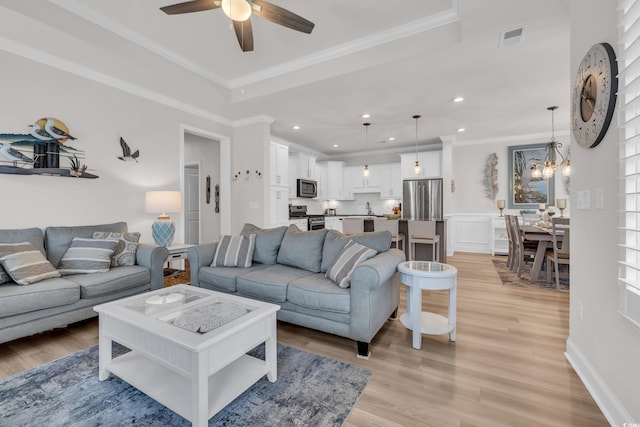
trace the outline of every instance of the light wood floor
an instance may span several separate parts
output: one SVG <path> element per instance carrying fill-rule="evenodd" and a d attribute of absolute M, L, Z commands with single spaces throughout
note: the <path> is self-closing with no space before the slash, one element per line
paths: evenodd
<path fill-rule="evenodd" d="M 456 254 L 447 261 L 458 268 L 458 306 L 457 341 L 449 343 L 448 336 L 424 336 L 421 351 L 411 347 L 411 332 L 405 329 L 398 320 L 387 322 L 371 344 L 372 356 L 368 361 L 355 358 L 355 343 L 350 340 L 284 323 L 278 324 L 278 342 L 371 369 L 374 375 L 348 418 L 346 426 L 459 426 L 463 427 L 496 426 L 608 426 L 606 420 L 563 355 L 568 334 L 568 294 L 553 291 L 502 286 L 488 254 Z M 0 345 L 0 379 L 97 343 L 98 328 L 96 319 Z M 446 292 L 423 294 L 424 309 L 446 315 Z M 400 312 L 404 312 L 405 294 L 403 287 Z"/>

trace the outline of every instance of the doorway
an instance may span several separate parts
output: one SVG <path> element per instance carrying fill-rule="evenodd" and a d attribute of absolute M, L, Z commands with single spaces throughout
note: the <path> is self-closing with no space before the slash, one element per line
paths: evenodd
<path fill-rule="evenodd" d="M 200 163 L 184 165 L 184 183 L 185 187 L 183 204 L 184 204 L 185 221 L 184 240 L 185 244 L 191 244 L 195 245 L 200 243 L 201 228 L 200 227 Z"/>

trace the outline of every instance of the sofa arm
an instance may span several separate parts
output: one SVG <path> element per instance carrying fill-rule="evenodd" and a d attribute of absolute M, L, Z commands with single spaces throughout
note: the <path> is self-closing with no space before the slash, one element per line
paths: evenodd
<path fill-rule="evenodd" d="M 370 292 L 389 280 L 396 273 L 398 264 L 405 261 L 405 256 L 403 251 L 394 248 L 379 254 L 361 264 L 354 270 L 351 281 L 352 294 L 355 292 L 363 295 Z"/>
<path fill-rule="evenodd" d="M 201 267 L 211 265 L 218 242 L 210 243 L 193 246 L 188 249 L 188 258 L 190 266 L 191 286 L 200 286 L 199 281 L 199 271 Z"/>
<path fill-rule="evenodd" d="M 149 244 L 139 244 L 137 249 L 136 258 L 136 264 L 150 269 L 151 275 L 151 290 L 155 290 L 164 287 L 164 265 L 168 259 L 169 253 L 166 247 Z"/>

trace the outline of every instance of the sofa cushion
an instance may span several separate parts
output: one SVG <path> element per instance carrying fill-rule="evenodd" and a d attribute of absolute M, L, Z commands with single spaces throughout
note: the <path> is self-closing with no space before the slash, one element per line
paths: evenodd
<path fill-rule="evenodd" d="M 216 248 L 211 267 L 242 267 L 244 268 L 252 266 L 252 260 L 255 247 L 255 234 L 233 236 L 225 235 L 221 237 Z"/>
<path fill-rule="evenodd" d="M 28 242 L 20 243 L 0 243 L 0 263 L 8 275 L 19 285 L 26 285 L 38 282 L 45 279 L 60 277 L 60 273 L 51 264 L 38 249 Z"/>
<path fill-rule="evenodd" d="M 105 232 L 112 232 L 127 233 L 127 226 L 126 222 L 116 222 L 118 223 L 96 225 L 78 226 L 52 227 L 45 228 L 45 245 L 49 261 L 55 266 L 59 265 L 60 261 L 70 245 L 73 237 L 92 238 L 94 232 L 98 231 Z"/>
<path fill-rule="evenodd" d="M 350 299 L 350 291 L 336 286 L 331 280 L 325 278 L 323 273 L 318 273 L 289 283 L 287 291 L 287 301 L 294 304 L 304 307 L 318 310 L 342 313 L 349 313 L 351 304 Z"/>
<path fill-rule="evenodd" d="M 250 267 L 245 268 L 225 267 L 201 267 L 199 273 L 199 280 L 201 284 L 210 285 L 214 288 L 220 289 L 229 292 L 237 292 L 237 278 L 250 272 L 261 270 L 268 267 L 268 265 L 255 263 Z"/>
<path fill-rule="evenodd" d="M 321 272 L 326 272 L 335 262 L 339 254 L 346 244 L 350 240 L 373 249 L 378 253 L 385 252 L 391 247 L 391 234 L 389 231 L 369 232 L 346 236 L 338 231 L 333 230 L 329 230 L 326 235 L 323 250 Z"/>
<path fill-rule="evenodd" d="M 283 302 L 286 300 L 288 283 L 313 274 L 309 271 L 277 264 L 278 265 L 272 265 L 258 271 L 254 271 L 237 277 L 237 292 L 242 295 L 259 299 L 275 302 Z"/>
<path fill-rule="evenodd" d="M 307 270 L 315 273 L 320 272 L 322 257 L 322 252 L 327 229 L 308 231 L 300 231 L 296 225 L 290 225 L 286 231 L 281 244 L 277 259 L 278 264 L 282 264 Z"/>
<path fill-rule="evenodd" d="M 270 229 L 262 229 L 252 224 L 246 223 L 239 234 L 243 235 L 256 234 L 256 242 L 253 257 L 253 261 L 265 264 L 276 264 L 279 249 L 284 235 L 288 227 L 284 226 Z"/>
<path fill-rule="evenodd" d="M 92 298 L 117 292 L 142 285 L 149 284 L 151 279 L 150 270 L 144 267 L 137 266 L 124 266 L 110 270 L 104 273 L 86 274 L 80 274 L 65 276 L 66 279 L 75 283 L 80 286 L 80 298 L 85 299 Z"/>
<path fill-rule="evenodd" d="M 78 285 L 63 278 L 52 278 L 43 280 L 37 283 L 27 286 L 23 286 L 13 283 L 6 284 L 0 287 L 0 318 L 64 305 L 73 304 L 79 301 L 80 297 L 80 289 Z"/>
<path fill-rule="evenodd" d="M 100 239 L 74 237 L 68 249 L 60 261 L 59 270 L 62 275 L 94 273 L 99 273 L 108 271 L 111 264 L 111 258 L 119 241 Z"/>
<path fill-rule="evenodd" d="M 28 228 L 25 229 L 0 230 L 0 243 L 14 243 L 29 242 L 43 254 L 46 256 L 43 231 L 39 228 Z"/>
<path fill-rule="evenodd" d="M 364 261 L 376 255 L 376 251 L 363 245 L 356 243 L 351 239 L 345 246 L 334 263 L 326 272 L 325 277 L 331 280 L 341 288 L 349 288 L 352 274 L 356 267 Z"/>
<path fill-rule="evenodd" d="M 138 244 L 141 234 L 138 232 L 123 233 L 115 232 L 94 232 L 92 237 L 95 239 L 104 239 L 116 241 L 118 244 L 112 256 L 111 267 L 115 267 L 136 264 L 136 256 Z"/>

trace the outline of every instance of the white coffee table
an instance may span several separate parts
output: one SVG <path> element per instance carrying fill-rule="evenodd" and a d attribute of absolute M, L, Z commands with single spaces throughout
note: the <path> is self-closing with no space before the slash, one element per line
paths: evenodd
<path fill-rule="evenodd" d="M 266 374 L 270 382 L 275 382 L 277 378 L 276 345 L 276 316 L 279 306 L 186 285 L 177 285 L 171 287 L 99 305 L 93 308 L 99 313 L 99 380 L 104 381 L 111 372 L 188 420 L 195 426 L 207 426 L 209 419 Z M 248 313 L 207 333 L 193 332 L 171 324 L 177 317 L 211 305 L 234 303 L 247 309 Z M 168 308 L 144 305 L 146 300 L 155 295 L 165 295 L 179 292 L 185 295 L 185 302 L 181 305 Z M 244 353 L 265 342 L 265 361 L 249 356 Z M 113 340 L 133 350 L 118 357 L 112 358 L 112 344 Z"/>
<path fill-rule="evenodd" d="M 407 286 L 407 312 L 400 316 L 401 323 L 407 328 L 413 331 L 413 348 L 421 349 L 422 334 L 432 334 L 436 335 L 448 333 L 451 341 L 456 341 L 456 307 L 457 285 L 457 269 L 448 264 L 426 261 L 408 261 L 398 265 L 401 282 Z M 434 313 L 422 311 L 422 290 L 449 290 L 448 318 Z"/>

